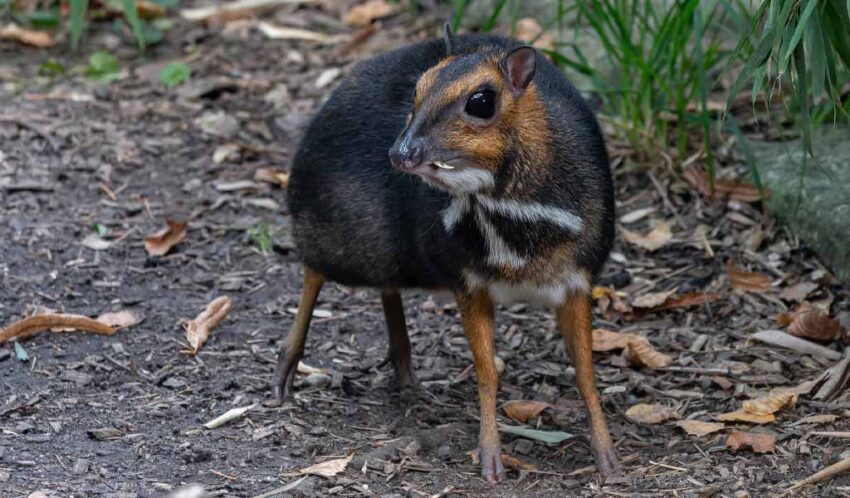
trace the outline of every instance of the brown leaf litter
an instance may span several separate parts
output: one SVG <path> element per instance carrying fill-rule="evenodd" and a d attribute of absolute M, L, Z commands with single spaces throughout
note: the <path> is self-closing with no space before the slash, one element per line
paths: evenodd
<path fill-rule="evenodd" d="M 195 355 L 208 339 L 214 329 L 224 320 L 231 308 L 232 302 L 231 298 L 227 296 L 223 296 L 214 300 L 208 304 L 205 310 L 194 319 L 185 324 L 186 337 L 191 349 L 184 351 L 184 352 Z"/>
<path fill-rule="evenodd" d="M 185 222 L 168 219 L 166 221 L 167 226 L 153 234 L 145 238 L 145 249 L 150 256 L 164 256 L 185 239 L 186 235 L 187 225 Z"/>

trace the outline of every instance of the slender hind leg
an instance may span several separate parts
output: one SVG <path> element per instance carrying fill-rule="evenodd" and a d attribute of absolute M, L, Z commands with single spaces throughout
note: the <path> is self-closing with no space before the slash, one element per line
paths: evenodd
<path fill-rule="evenodd" d="M 478 387 L 480 407 L 480 421 L 479 452 L 482 468 L 482 477 L 493 484 L 505 479 L 505 472 L 501 459 L 501 446 L 496 415 L 496 399 L 499 380 L 495 365 L 494 334 L 494 306 L 486 289 L 467 293 L 459 293 L 457 299 L 463 325 L 472 352 Z"/>
<path fill-rule="evenodd" d="M 557 320 L 576 371 L 577 386 L 585 402 L 589 421 L 591 449 L 596 459 L 598 471 L 603 474 L 611 473 L 619 467 L 617 453 L 612 442 L 595 383 L 592 358 L 592 341 L 590 296 L 580 293 L 573 293 L 568 296 L 566 300 L 556 311 Z"/>
<path fill-rule="evenodd" d="M 280 350 L 276 369 L 273 375 L 272 390 L 273 399 L 279 403 L 287 399 L 291 392 L 298 363 L 303 354 L 306 337 L 316 302 L 325 278 L 305 266 L 303 285 L 298 311 L 290 332 Z"/>
<path fill-rule="evenodd" d="M 403 306 L 400 294 L 397 289 L 384 289 L 381 293 L 381 300 L 388 331 L 389 345 L 387 361 L 391 362 L 395 370 L 398 387 L 403 388 L 415 384 L 416 380 L 412 369 L 411 346 L 405 320 Z"/>

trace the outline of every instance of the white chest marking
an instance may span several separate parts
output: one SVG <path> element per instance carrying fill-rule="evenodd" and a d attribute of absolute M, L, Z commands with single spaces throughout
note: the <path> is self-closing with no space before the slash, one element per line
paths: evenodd
<path fill-rule="evenodd" d="M 518 221 L 533 222 L 545 221 L 577 233 L 582 230 L 583 224 L 582 218 L 567 210 L 553 206 L 549 206 L 534 202 L 524 202 L 508 199 L 498 199 L 482 195 L 478 195 L 477 199 L 479 203 L 490 211 Z"/>
<path fill-rule="evenodd" d="M 577 272 L 570 272 L 559 279 L 555 279 L 549 283 L 537 284 L 529 282 L 517 283 L 496 280 L 488 281 L 476 274 L 471 272 L 466 274 L 466 281 L 468 286 L 473 289 L 487 288 L 494 302 L 505 305 L 509 305 L 518 302 L 524 302 L 555 307 L 563 304 L 569 292 L 579 292 L 586 293 L 590 291 L 590 285 L 584 276 Z"/>
<path fill-rule="evenodd" d="M 489 211 L 523 222 L 531 223 L 546 221 L 575 232 L 581 231 L 583 223 L 580 217 L 566 210 L 557 207 L 543 205 L 539 203 L 497 199 L 488 196 L 480 195 L 475 197 L 478 202 L 475 207 L 475 221 L 484 238 L 487 250 L 487 263 L 497 266 L 507 266 L 513 268 L 521 268 L 528 264 L 526 260 L 512 249 L 499 234 L 497 229 L 486 217 L 485 210 Z M 446 231 L 450 232 L 470 210 L 471 202 L 468 196 L 452 197 L 448 207 L 442 211 L 442 221 Z"/>
<path fill-rule="evenodd" d="M 487 219 L 480 206 L 476 206 L 475 213 L 475 219 L 484 237 L 486 247 L 488 253 L 487 262 L 492 265 L 497 266 L 507 266 L 513 268 L 521 268 L 525 266 L 526 262 L 524 258 L 511 249 L 498 233 L 496 229 Z"/>

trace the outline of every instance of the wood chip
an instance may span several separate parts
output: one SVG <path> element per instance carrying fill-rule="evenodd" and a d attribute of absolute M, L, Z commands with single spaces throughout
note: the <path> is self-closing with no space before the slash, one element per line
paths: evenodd
<path fill-rule="evenodd" d="M 267 38 L 277 40 L 294 40 L 311 41 L 323 44 L 336 44 L 348 40 L 348 35 L 329 35 L 324 33 L 295 28 L 276 26 L 266 22 L 261 22 L 258 26 L 259 29 Z"/>
<path fill-rule="evenodd" d="M 244 415 L 249 410 L 258 405 L 252 404 L 244 407 L 232 408 L 223 414 L 202 425 L 208 429 L 213 429 L 221 426 Z"/>
<path fill-rule="evenodd" d="M 803 339 L 791 335 L 779 330 L 766 330 L 753 334 L 752 338 L 758 341 L 796 351 L 800 353 L 807 354 L 820 358 L 832 360 L 837 360 L 841 358 L 841 353 L 836 351 Z"/>
<path fill-rule="evenodd" d="M 324 477 L 333 477 L 344 471 L 348 464 L 353 459 L 354 453 L 344 458 L 330 460 L 299 470 L 299 473 L 309 475 L 316 475 Z"/>

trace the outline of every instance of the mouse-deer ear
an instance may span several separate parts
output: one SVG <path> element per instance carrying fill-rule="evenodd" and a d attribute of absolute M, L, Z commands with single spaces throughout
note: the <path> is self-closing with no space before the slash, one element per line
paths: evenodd
<path fill-rule="evenodd" d="M 455 51 L 457 47 L 457 41 L 455 36 L 452 30 L 451 24 L 447 21 L 444 26 L 444 39 L 447 56 L 455 55 Z"/>
<path fill-rule="evenodd" d="M 531 81 L 534 75 L 536 67 L 536 50 L 529 46 L 521 46 L 513 50 L 503 57 L 500 64 L 502 70 L 509 82 L 513 93 L 518 96 L 523 93 Z"/>

